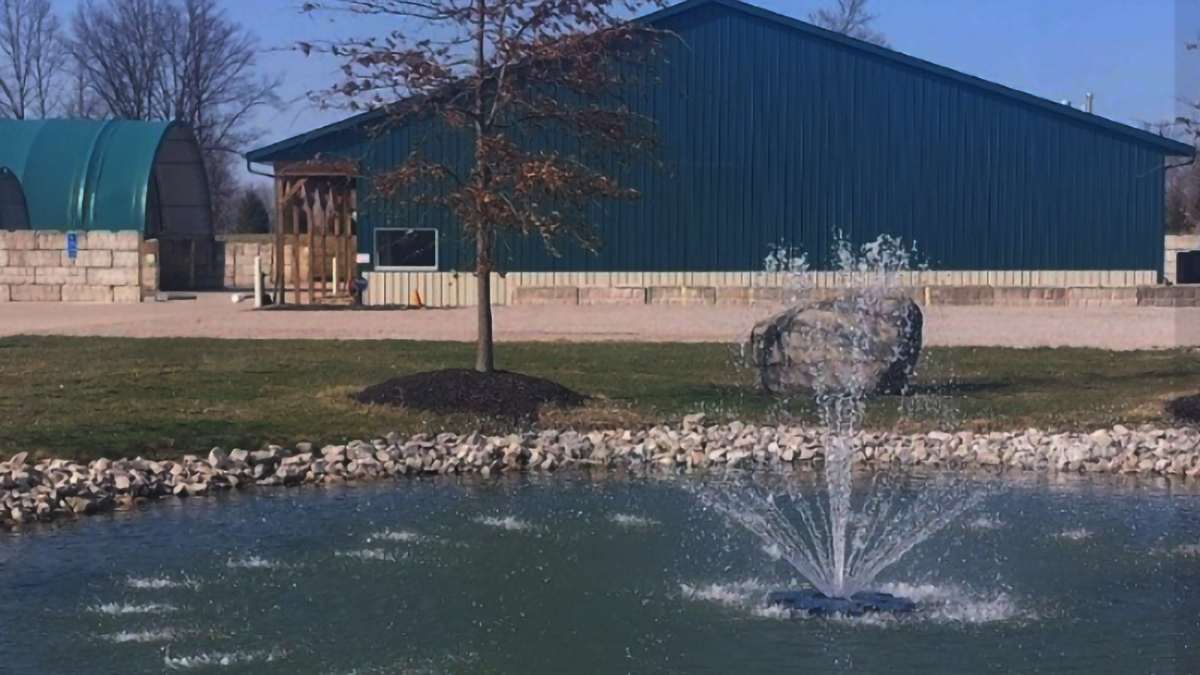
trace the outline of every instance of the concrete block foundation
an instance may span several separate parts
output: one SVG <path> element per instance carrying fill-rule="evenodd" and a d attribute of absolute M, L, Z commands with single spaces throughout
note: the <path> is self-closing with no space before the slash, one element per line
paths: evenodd
<path fill-rule="evenodd" d="M 139 302 L 142 297 L 141 281 L 144 275 L 155 278 L 158 269 L 139 269 L 138 261 L 139 233 L 133 230 L 117 232 L 77 232 L 74 255 L 67 249 L 67 232 L 40 231 L 0 232 L 0 298 L 7 302 Z"/>

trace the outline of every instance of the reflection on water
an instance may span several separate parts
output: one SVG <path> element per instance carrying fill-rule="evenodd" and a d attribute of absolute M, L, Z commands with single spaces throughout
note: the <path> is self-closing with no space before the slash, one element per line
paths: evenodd
<path fill-rule="evenodd" d="M 790 620 L 762 605 L 767 591 L 805 584 L 792 566 L 767 555 L 756 538 L 695 507 L 693 499 L 673 481 L 635 480 L 598 482 L 566 476 L 540 480 L 402 482 L 349 489 L 280 491 L 149 507 L 134 516 L 101 517 L 0 539 L 0 656 L 4 673 L 160 673 L 167 671 L 324 674 L 345 673 L 701 674 L 756 673 L 1155 673 L 1198 673 L 1194 640 L 1200 632 L 1200 498 L 1161 489 L 1124 490 L 1120 479 L 1091 479 L 1056 487 L 1043 481 L 1017 485 L 987 501 L 983 510 L 936 533 L 878 576 L 878 589 L 918 600 L 914 615 Z M 907 489 L 917 498 L 930 480 L 914 480 Z"/>

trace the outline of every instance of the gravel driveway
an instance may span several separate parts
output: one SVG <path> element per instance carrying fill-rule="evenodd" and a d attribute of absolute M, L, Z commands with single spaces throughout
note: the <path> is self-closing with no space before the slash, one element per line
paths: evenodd
<path fill-rule="evenodd" d="M 62 335 L 85 336 L 340 339 L 406 339 L 461 341 L 473 339 L 475 309 L 392 311 L 253 311 L 249 303 L 232 304 L 228 293 L 200 294 L 196 299 L 126 305 L 55 303 L 0 303 L 0 335 Z M 1055 307 L 1030 308 L 946 306 L 926 309 L 925 342 L 933 346 L 1089 346 L 1118 350 L 1200 346 L 1200 308 L 1105 307 L 1101 308 Z M 557 307 L 516 306 L 495 308 L 496 338 L 503 341 L 577 340 L 666 341 L 732 341 L 742 335 L 768 309 L 739 307 L 587 306 Z"/>

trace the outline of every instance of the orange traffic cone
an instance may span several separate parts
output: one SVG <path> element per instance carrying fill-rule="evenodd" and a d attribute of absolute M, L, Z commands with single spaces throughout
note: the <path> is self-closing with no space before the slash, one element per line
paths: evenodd
<path fill-rule="evenodd" d="M 415 289 L 410 292 L 410 299 L 409 304 L 411 308 L 415 308 L 419 309 L 424 307 L 423 301 L 420 292 Z"/>

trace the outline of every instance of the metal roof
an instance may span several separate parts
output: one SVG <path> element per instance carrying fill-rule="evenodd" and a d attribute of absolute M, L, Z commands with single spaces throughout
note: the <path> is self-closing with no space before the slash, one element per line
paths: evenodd
<path fill-rule="evenodd" d="M 211 232 L 211 213 L 207 192 L 207 181 L 196 141 L 189 127 L 181 122 L 47 119 L 43 120 L 0 120 L 0 166 L 9 168 L 19 181 L 26 201 L 31 230 L 96 230 L 103 231 L 128 230 L 147 231 L 147 194 L 153 181 L 164 195 L 156 213 L 180 231 Z"/>
<path fill-rule="evenodd" d="M 1191 156 L 1196 150 L 1190 145 L 986 80 L 844 35 L 737 0 L 685 0 L 685 1 L 639 18 L 640 22 L 657 23 L 706 6 L 718 6 L 825 39 L 837 44 L 968 86 L 984 90 L 1010 100 L 1032 106 L 1048 114 L 1059 116 L 1127 137 L 1155 148 L 1168 155 Z M 248 152 L 245 157 L 251 162 L 267 163 L 292 158 L 307 144 L 335 133 L 353 130 L 364 124 L 382 117 L 383 112 L 377 109 L 357 114 L 348 118 Z"/>

